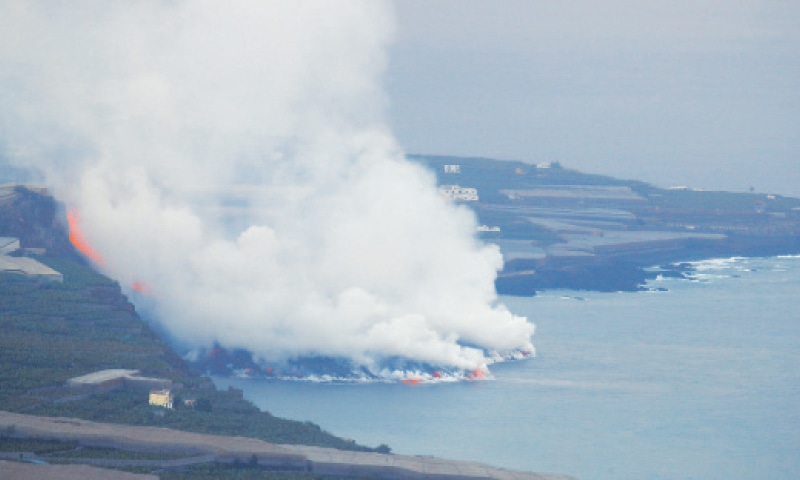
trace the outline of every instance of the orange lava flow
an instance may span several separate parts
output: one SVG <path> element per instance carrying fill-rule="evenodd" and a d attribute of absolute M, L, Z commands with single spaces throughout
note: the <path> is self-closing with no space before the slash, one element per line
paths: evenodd
<path fill-rule="evenodd" d="M 77 209 L 69 209 L 66 214 L 67 216 L 69 235 L 69 239 L 75 248 L 92 261 L 95 265 L 102 266 L 104 263 L 104 259 L 90 244 L 81 231 L 79 227 L 79 215 Z"/>
<path fill-rule="evenodd" d="M 136 280 L 131 286 L 133 290 L 144 295 L 153 295 L 153 292 L 149 285 L 144 282 L 140 280 Z"/>

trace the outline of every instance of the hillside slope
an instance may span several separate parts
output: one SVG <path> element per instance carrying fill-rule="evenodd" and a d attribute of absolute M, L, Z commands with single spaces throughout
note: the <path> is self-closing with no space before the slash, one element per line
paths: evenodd
<path fill-rule="evenodd" d="M 274 442 L 312 445 L 363 451 L 374 450 L 325 432 L 318 425 L 278 418 L 257 409 L 237 390 L 217 391 L 210 379 L 195 372 L 141 319 L 115 282 L 91 269 L 65 244 L 66 235 L 55 217 L 58 209 L 50 196 L 17 188 L 14 199 L 6 197 L 0 208 L 0 237 L 19 236 L 22 250 L 46 248 L 46 254 L 31 257 L 63 274 L 63 283 L 17 273 L 0 272 L 0 404 L 5 410 L 38 415 L 75 417 L 89 420 L 137 425 L 160 426 L 196 432 L 248 436 Z M 148 388 L 131 387 L 77 390 L 66 385 L 69 379 L 105 369 L 137 369 L 141 375 L 170 381 L 178 397 L 175 409 L 167 411 L 148 405 Z M 196 407 L 182 406 L 181 399 L 192 399 Z"/>

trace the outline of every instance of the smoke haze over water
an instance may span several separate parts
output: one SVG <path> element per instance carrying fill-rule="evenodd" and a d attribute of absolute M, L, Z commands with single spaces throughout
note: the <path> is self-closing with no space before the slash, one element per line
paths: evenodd
<path fill-rule="evenodd" d="M 101 268 L 124 285 L 145 284 L 153 296 L 132 294 L 138 305 L 151 309 L 164 329 L 190 347 L 244 348 L 266 361 L 317 355 L 347 358 L 368 368 L 379 368 L 383 358 L 396 357 L 458 369 L 482 368 L 488 362 L 485 351 L 532 351 L 533 325 L 497 303 L 493 281 L 502 261 L 499 250 L 474 240 L 475 218 L 468 209 L 448 204 L 437 194 L 432 174 L 405 160 L 383 120 L 384 99 L 380 82 L 393 29 L 391 4 L 374 1 L 261 2 L 154 1 L 134 2 L 79 1 L 71 2 L 4 1 L 0 6 L 0 149 L 13 164 L 39 170 L 58 198 L 77 211 L 82 233 L 104 260 Z"/>

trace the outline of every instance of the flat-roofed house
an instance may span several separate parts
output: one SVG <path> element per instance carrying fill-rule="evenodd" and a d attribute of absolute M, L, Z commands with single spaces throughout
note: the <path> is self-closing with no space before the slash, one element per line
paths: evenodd
<path fill-rule="evenodd" d="M 153 406 L 157 406 L 162 407 L 169 409 L 173 408 L 174 395 L 172 394 L 171 390 L 167 389 L 162 389 L 160 390 L 151 390 L 149 394 L 149 404 Z"/>

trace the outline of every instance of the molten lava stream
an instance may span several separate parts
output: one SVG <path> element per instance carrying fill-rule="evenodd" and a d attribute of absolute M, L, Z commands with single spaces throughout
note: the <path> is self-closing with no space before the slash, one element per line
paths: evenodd
<path fill-rule="evenodd" d="M 77 209 L 69 209 L 66 214 L 68 223 L 69 239 L 73 246 L 93 263 L 101 267 L 104 263 L 103 257 L 94 249 L 85 237 L 80 229 L 80 217 Z"/>

